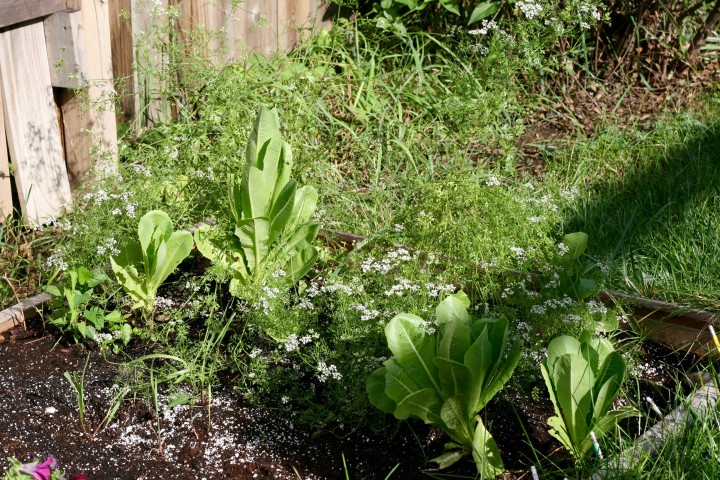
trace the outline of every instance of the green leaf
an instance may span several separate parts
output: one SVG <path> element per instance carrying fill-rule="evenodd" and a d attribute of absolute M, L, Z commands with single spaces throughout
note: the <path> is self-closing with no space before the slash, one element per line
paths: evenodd
<path fill-rule="evenodd" d="M 296 254 L 291 257 L 288 272 L 286 272 L 291 283 L 294 284 L 298 282 L 301 278 L 307 274 L 315 263 L 318 257 L 318 253 L 315 247 L 311 245 L 302 250 L 296 250 Z"/>
<path fill-rule="evenodd" d="M 591 447 L 589 436 L 591 431 L 598 433 L 603 432 L 615 425 L 614 419 L 624 416 L 610 411 L 622 383 L 625 371 L 625 366 L 621 356 L 614 351 L 610 342 L 605 339 L 593 339 L 588 335 L 584 335 L 580 341 L 570 336 L 557 337 L 549 344 L 547 357 L 540 368 L 557 415 L 547 421 L 552 428 L 550 433 L 561 441 L 572 454 L 579 457 L 587 453 Z"/>
<path fill-rule="evenodd" d="M 485 427 L 481 419 L 477 416 L 477 423 L 475 429 L 473 440 L 472 449 L 473 458 L 476 464 L 477 470 L 485 478 L 493 478 L 504 471 L 504 467 L 499 450 L 495 441 Z"/>
<path fill-rule="evenodd" d="M 406 397 L 422 388 L 412 379 L 401 365 L 393 358 L 385 362 L 385 393 L 393 402 L 397 403 Z"/>
<path fill-rule="evenodd" d="M 293 210 L 296 193 L 297 184 L 294 180 L 290 180 L 280 192 L 272 207 L 269 218 L 271 223 L 271 232 L 269 242 L 271 243 L 278 239 L 285 230 Z"/>
<path fill-rule="evenodd" d="M 432 388 L 436 391 L 441 391 L 440 387 L 436 380 L 437 370 L 433 362 L 435 355 L 435 340 L 433 336 L 427 334 L 423 320 L 419 317 L 409 314 L 398 314 L 385 326 L 385 332 L 389 348 L 395 356 L 397 363 L 401 365 L 408 374 L 419 386 Z"/>
<path fill-rule="evenodd" d="M 587 248 L 588 240 L 588 235 L 583 232 L 577 232 L 573 233 L 567 234 L 563 237 L 563 243 L 569 248 L 565 255 L 572 259 L 576 260 L 580 258 Z"/>
<path fill-rule="evenodd" d="M 457 321 L 440 323 L 439 327 L 441 331 L 441 336 L 438 348 L 438 356 L 461 364 L 464 360 L 464 356 L 470 345 L 470 331 L 467 322 Z M 440 318 L 438 314 L 438 322 L 440 322 Z"/>
<path fill-rule="evenodd" d="M 438 469 L 444 469 L 452 465 L 464 457 L 468 453 L 461 449 L 459 450 L 452 450 L 444 453 L 436 457 L 431 459 L 430 462 L 438 463 Z"/>
<path fill-rule="evenodd" d="M 248 271 L 252 274 L 259 270 L 260 265 L 268 254 L 269 249 L 270 227 L 270 223 L 267 218 L 252 218 L 247 220 L 243 220 L 235 229 L 235 235 L 239 240 L 243 250 L 245 259 L 248 267 Z"/>
<path fill-rule="evenodd" d="M 416 417 L 429 424 L 442 425 L 442 420 L 439 415 L 440 407 L 441 409 L 440 401 L 434 391 L 428 387 L 414 392 L 401 399 L 397 404 L 394 414 L 397 419 L 406 419 L 411 416 Z"/>
<path fill-rule="evenodd" d="M 315 210 L 317 204 L 318 194 L 314 187 L 310 186 L 306 186 L 299 188 L 296 192 L 293 207 L 287 227 L 288 230 L 293 231 L 297 229 L 306 222 L 309 222 Z"/>
<path fill-rule="evenodd" d="M 58 287 L 53 285 L 47 285 L 44 290 L 51 295 L 57 297 L 62 296 L 62 293 Z"/>
<path fill-rule="evenodd" d="M 386 370 L 385 366 L 375 370 L 370 376 L 367 381 L 366 388 L 370 402 L 377 408 L 386 413 L 392 414 L 395 410 L 397 404 L 385 393 L 386 379 L 385 381 Z"/>
<path fill-rule="evenodd" d="M 172 232 L 172 223 L 168 215 L 164 211 L 155 210 L 147 213 L 140 219 L 138 226 L 138 235 L 145 268 L 145 275 L 149 278 L 156 269 L 158 251 L 162 242 L 170 236 Z"/>
<path fill-rule="evenodd" d="M 451 396 L 461 395 L 469 399 L 471 393 L 467 391 L 473 380 L 469 369 L 461 363 L 453 361 L 449 359 L 441 357 L 435 357 L 434 362 L 438 369 L 438 373 L 440 377 L 442 395 Z M 472 404 L 473 411 L 468 414 L 472 414 L 477 413 Z"/>
<path fill-rule="evenodd" d="M 471 14 L 468 22 L 468 26 L 473 24 L 492 15 L 498 11 L 500 7 L 500 2 L 481 2 L 474 8 Z"/>
<path fill-rule="evenodd" d="M 441 408 L 440 417 L 452 438 L 456 439 L 466 445 L 472 441 L 472 428 L 471 424 L 473 420 L 473 415 L 468 413 L 466 403 L 460 397 L 450 397 L 446 399 Z"/>
<path fill-rule="evenodd" d="M 152 273 L 149 283 L 149 288 L 156 292 L 159 287 L 179 265 L 182 261 L 190 255 L 193 244 L 193 235 L 186 231 L 175 231 L 160 244 L 157 255 L 157 261 L 156 268 Z"/>
<path fill-rule="evenodd" d="M 456 0 L 440 0 L 441 5 L 447 10 L 456 15 L 460 15 L 460 12 L 459 7 Z"/>

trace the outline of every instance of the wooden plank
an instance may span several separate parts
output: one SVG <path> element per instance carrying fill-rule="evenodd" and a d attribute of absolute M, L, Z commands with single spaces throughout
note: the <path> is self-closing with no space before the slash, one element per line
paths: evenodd
<path fill-rule="evenodd" d="M 273 43 L 274 33 L 277 29 L 277 15 L 273 16 L 277 9 L 272 9 L 272 3 L 277 3 L 264 0 L 248 0 L 240 7 L 244 9 L 245 25 L 244 39 L 248 49 L 249 53 L 258 53 L 267 54 L 273 51 Z"/>
<path fill-rule="evenodd" d="M 109 2 L 109 13 L 113 72 L 113 76 L 120 99 L 120 108 L 117 112 L 117 120 L 121 122 L 130 122 L 135 116 L 135 106 L 133 73 L 133 46 L 131 22 L 132 8 L 132 0 L 116 0 Z"/>
<path fill-rule="evenodd" d="M 2 95 L 2 87 L 0 84 L 0 223 L 4 222 L 8 217 L 12 215 L 13 209 L 11 183 L 9 172 L 9 162 L 7 141 L 5 131 L 4 117 Z"/>
<path fill-rule="evenodd" d="M 12 307 L 0 311 L 0 333 L 4 332 L 19 326 L 24 326 L 26 320 L 37 317 L 42 307 L 49 303 L 51 299 L 50 295 L 46 293 L 42 293 L 26 299 Z"/>
<path fill-rule="evenodd" d="M 278 48 L 287 51 L 295 47 L 297 39 L 297 31 L 295 27 L 296 0 L 277 0 L 278 4 L 277 10 L 278 10 L 277 30 L 276 35 Z"/>
<path fill-rule="evenodd" d="M 71 196 L 58 125 L 56 116 L 42 22 L 38 22 L 0 33 L 0 81 L 2 88 L 6 127 L 11 161 L 14 166 L 14 176 L 19 196 L 24 220 L 31 224 L 41 223 L 59 214 L 63 206 L 71 204 Z"/>
<path fill-rule="evenodd" d="M 75 10 L 80 9 L 76 0 L 0 0 L 0 28 L 40 18 L 64 10 Z"/>
<path fill-rule="evenodd" d="M 89 123 L 92 140 L 93 155 L 97 155 L 95 160 L 101 163 L 100 169 L 117 170 L 117 125 L 115 115 L 115 95 L 113 75 L 112 50 L 110 40 L 110 29 L 109 8 L 106 0 L 81 0 L 82 26 L 87 67 L 88 88 L 87 93 L 89 106 L 88 113 L 91 118 Z"/>
<path fill-rule="evenodd" d="M 80 12 L 73 12 L 64 11 L 55 13 L 44 20 L 44 25 L 49 67 L 51 75 L 51 83 L 54 87 L 67 88 L 81 88 L 86 81 L 87 67 L 85 61 L 85 48 L 82 29 L 80 28 L 82 17 Z"/>
<path fill-rule="evenodd" d="M 165 121 L 170 118 L 169 104 L 162 98 L 163 81 L 162 76 L 166 69 L 164 65 L 167 60 L 162 51 L 155 47 L 168 41 L 164 32 L 156 26 L 167 22 L 167 12 L 168 0 L 160 0 L 156 3 L 145 0 L 131 0 L 132 18 L 132 35 L 136 42 L 134 52 L 135 64 L 134 88 L 135 94 L 135 128 L 138 133 L 143 129 Z"/>
<path fill-rule="evenodd" d="M 82 98 L 74 90 L 62 89 L 60 93 L 60 106 L 62 113 L 62 124 L 63 128 L 66 166 L 71 189 L 76 188 L 85 178 L 92 167 L 91 153 L 93 145 L 92 128 L 95 117 L 94 112 L 88 110 L 84 107 Z"/>

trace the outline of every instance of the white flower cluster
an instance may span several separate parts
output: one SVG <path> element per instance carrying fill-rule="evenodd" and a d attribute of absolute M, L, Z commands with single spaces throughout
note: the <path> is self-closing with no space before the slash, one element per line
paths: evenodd
<path fill-rule="evenodd" d="M 361 313 L 361 321 L 368 321 L 376 318 L 381 314 L 378 310 L 370 309 L 364 305 L 360 304 L 352 304 L 351 307 Z"/>
<path fill-rule="evenodd" d="M 355 294 L 364 292 L 364 286 L 360 283 L 353 279 L 352 283 L 349 285 L 344 284 L 340 282 L 335 282 L 326 284 L 322 287 L 322 291 L 328 294 L 332 294 L 338 291 L 347 295 L 350 296 Z M 311 294 L 308 291 L 308 296 L 312 298 Z"/>
<path fill-rule="evenodd" d="M 372 256 L 364 261 L 361 266 L 361 270 L 365 273 L 375 271 L 384 275 L 388 274 L 391 270 L 399 265 L 401 261 L 408 261 L 412 260 L 412 256 L 408 250 L 404 248 L 397 248 L 399 249 L 389 251 L 383 259 L 379 260 Z"/>
<path fill-rule="evenodd" d="M 199 170 L 195 172 L 195 175 L 200 178 L 206 178 L 211 181 L 215 179 L 215 175 L 212 167 L 207 167 L 207 169 L 205 170 Z"/>
<path fill-rule="evenodd" d="M 137 173 L 142 175 L 146 177 L 151 177 L 152 175 L 152 171 L 147 167 L 143 165 L 137 164 L 132 164 L 131 166 Z"/>
<path fill-rule="evenodd" d="M 558 249 L 559 253 L 560 256 L 564 256 L 565 254 L 569 252 L 570 248 L 563 242 L 560 242 L 558 245 Z"/>
<path fill-rule="evenodd" d="M 62 271 L 67 271 L 68 265 L 63 256 L 62 252 L 59 250 L 55 250 L 47 259 L 45 263 L 48 268 L 53 269 L 58 269 Z"/>
<path fill-rule="evenodd" d="M 509 249 L 513 252 L 520 262 L 524 262 L 526 259 L 526 252 L 523 248 L 514 246 Z"/>
<path fill-rule="evenodd" d="M 607 313 L 607 308 L 601 303 L 593 300 L 589 300 L 586 304 L 589 313 L 592 314 L 598 314 L 596 313 L 603 314 L 603 315 Z"/>
<path fill-rule="evenodd" d="M 530 338 L 530 333 L 532 332 L 532 328 L 527 322 L 521 321 L 516 325 L 518 335 L 526 342 L 529 342 Z"/>
<path fill-rule="evenodd" d="M 425 287 L 428 292 L 428 297 L 432 298 L 436 298 L 442 292 L 447 292 L 451 293 L 455 291 L 455 286 L 451 284 L 441 285 L 437 285 L 431 282 L 425 284 Z"/>
<path fill-rule="evenodd" d="M 537 304 L 532 306 L 530 312 L 536 315 L 545 315 L 548 310 L 553 310 L 557 309 L 568 308 L 575 305 L 575 301 L 571 298 L 567 296 L 563 296 L 562 298 L 558 299 L 553 298 L 546 300 L 541 304 Z"/>
<path fill-rule="evenodd" d="M 486 186 L 492 187 L 493 186 L 500 186 L 501 184 L 499 180 L 494 176 L 490 176 L 486 181 Z"/>
<path fill-rule="evenodd" d="M 315 339 L 319 338 L 319 334 L 315 332 L 311 329 L 308 334 L 298 338 L 297 334 L 290 334 L 284 344 L 284 347 L 287 352 L 291 352 L 297 350 L 301 345 L 305 345 L 312 342 Z"/>
<path fill-rule="evenodd" d="M 179 304 L 174 299 L 160 296 L 156 296 L 154 302 L 154 306 L 159 309 L 170 309 L 175 307 Z"/>
<path fill-rule="evenodd" d="M 330 378 L 338 380 L 342 379 L 342 374 L 338 372 L 336 365 L 326 365 L 326 362 L 320 361 L 317 366 L 318 372 L 318 379 L 324 383 Z"/>
<path fill-rule="evenodd" d="M 105 201 L 112 200 L 122 200 L 125 204 L 125 213 L 128 218 L 135 218 L 137 203 L 129 201 L 132 194 L 132 192 L 125 192 L 118 194 L 109 194 L 103 189 L 99 189 L 94 193 L 89 193 L 83 196 L 84 200 L 91 201 L 97 206 L 101 206 Z M 113 216 L 122 214 L 122 209 L 117 208 L 112 211 Z"/>
<path fill-rule="evenodd" d="M 176 146 L 171 147 L 169 146 L 165 146 L 164 149 L 165 154 L 167 154 L 171 160 L 175 160 L 179 157 L 179 152 Z"/>
<path fill-rule="evenodd" d="M 419 291 L 420 287 L 407 279 L 399 279 L 397 284 L 393 285 L 390 289 L 384 292 L 386 296 L 393 296 L 391 295 L 401 296 L 407 291 Z"/>
<path fill-rule="evenodd" d="M 474 36 L 479 35 L 487 35 L 489 31 L 499 28 L 497 22 L 493 20 L 483 20 L 480 28 L 468 31 L 470 32 L 467 33 Z"/>
<path fill-rule="evenodd" d="M 120 250 L 116 248 L 117 242 L 114 237 L 110 237 L 103 244 L 96 247 L 96 251 L 98 255 L 105 255 L 108 251 L 112 255 L 120 255 Z"/>
<path fill-rule="evenodd" d="M 541 5 L 534 0 L 530 0 L 526 1 L 518 1 L 516 5 L 522 11 L 526 18 L 530 20 L 536 18 L 542 13 L 543 9 L 542 5 Z"/>

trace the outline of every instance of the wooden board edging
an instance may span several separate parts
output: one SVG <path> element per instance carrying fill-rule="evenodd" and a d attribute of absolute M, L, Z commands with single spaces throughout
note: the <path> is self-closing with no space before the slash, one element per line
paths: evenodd
<path fill-rule="evenodd" d="M 13 328 L 24 325 L 26 320 L 39 316 L 39 310 L 51 300 L 51 295 L 47 293 L 42 293 L 26 299 L 13 306 L 1 311 L 0 312 L 0 333 L 10 330 Z"/>

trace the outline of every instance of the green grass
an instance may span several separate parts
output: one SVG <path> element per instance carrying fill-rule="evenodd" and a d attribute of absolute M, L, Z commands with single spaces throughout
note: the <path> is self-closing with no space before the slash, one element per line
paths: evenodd
<path fill-rule="evenodd" d="M 661 119 L 649 129 L 625 131 L 613 126 L 607 127 L 593 138 L 577 140 L 550 159 L 547 182 L 561 188 L 576 188 L 579 192 L 576 199 L 565 212 L 566 228 L 585 231 L 591 238 L 590 254 L 612 270 L 610 287 L 641 295 L 684 302 L 711 308 L 720 305 L 720 209 L 720 160 L 717 154 L 720 143 L 719 111 L 714 107 L 704 112 L 684 114 Z"/>

